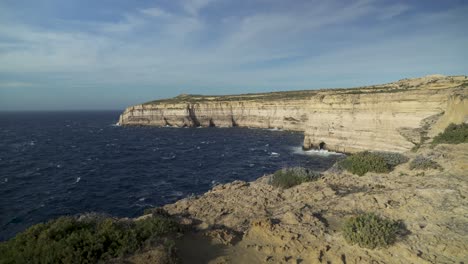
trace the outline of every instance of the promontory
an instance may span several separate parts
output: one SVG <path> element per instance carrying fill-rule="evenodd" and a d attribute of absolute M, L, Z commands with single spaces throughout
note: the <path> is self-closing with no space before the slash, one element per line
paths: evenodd
<path fill-rule="evenodd" d="M 433 137 L 444 129 L 448 124 L 466 122 L 468 117 L 468 76 L 454 76 L 430 75 L 421 78 L 405 79 L 391 83 L 346 89 L 328 89 L 279 92 L 222 96 L 180 95 L 174 98 L 153 101 L 129 107 L 120 115 L 119 124 L 126 126 L 130 125 L 192 127 L 198 126 L 207 127 L 231 127 L 235 126 L 255 128 L 274 128 L 304 132 L 303 148 L 322 148 L 335 151 L 350 153 L 366 150 L 405 152 Z"/>

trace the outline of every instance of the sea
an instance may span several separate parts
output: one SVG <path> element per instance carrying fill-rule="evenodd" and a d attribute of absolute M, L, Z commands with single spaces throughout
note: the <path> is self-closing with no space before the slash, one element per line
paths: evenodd
<path fill-rule="evenodd" d="M 322 171 L 332 166 L 340 155 L 321 151 L 302 151 L 303 133 L 283 131 L 277 129 L 219 128 L 123 127 L 115 125 L 121 111 L 69 111 L 65 112 L 0 112 L 0 241 L 7 240 L 32 225 L 65 215 L 74 215 L 90 212 L 97 212 L 119 217 L 135 217 L 141 215 L 146 208 L 172 203 L 185 197 L 203 194 L 216 185 L 238 180 L 251 181 L 285 167 L 300 166 Z"/>

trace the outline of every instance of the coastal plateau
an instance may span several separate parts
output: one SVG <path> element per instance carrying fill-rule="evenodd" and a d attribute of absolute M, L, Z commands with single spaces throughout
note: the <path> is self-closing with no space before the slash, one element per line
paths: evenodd
<path fill-rule="evenodd" d="M 182 95 L 173 98 L 153 101 L 129 107 L 120 115 L 119 124 L 125 126 L 136 125 L 190 127 L 200 126 L 205 127 L 231 127 L 235 126 L 255 128 L 273 128 L 304 132 L 303 148 L 322 148 L 335 151 L 349 153 L 367 150 L 405 152 L 431 138 L 440 132 L 450 123 L 460 123 L 468 121 L 468 80 L 466 76 L 453 76 L 431 75 L 422 78 L 406 79 L 386 84 L 346 89 L 311 90 L 223 96 Z"/>
<path fill-rule="evenodd" d="M 425 143 L 417 152 L 408 152 L 403 154 L 412 159 L 422 155 L 442 165 L 439 169 L 423 170 L 412 170 L 408 163 L 399 165 L 390 173 L 368 173 L 363 176 L 354 175 L 346 171 L 338 171 L 333 168 L 325 172 L 322 178 L 316 181 L 304 183 L 288 189 L 275 188 L 270 184 L 271 174 L 252 182 L 236 181 L 215 187 L 203 195 L 183 199 L 173 204 L 165 205 L 164 209 L 182 222 L 194 226 L 195 233 L 185 235 L 177 245 L 182 263 L 334 263 L 342 264 L 356 263 L 455 263 L 459 264 L 468 262 L 468 201 L 466 195 L 468 191 L 468 143 L 455 145 L 442 144 L 434 147 Z M 343 225 L 348 218 L 366 212 L 373 212 L 384 217 L 401 221 L 405 227 L 395 244 L 386 248 L 370 249 L 348 244 L 343 235 Z"/>

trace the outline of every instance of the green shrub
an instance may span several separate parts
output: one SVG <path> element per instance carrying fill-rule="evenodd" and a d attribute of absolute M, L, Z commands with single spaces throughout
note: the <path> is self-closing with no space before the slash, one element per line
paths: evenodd
<path fill-rule="evenodd" d="M 107 217 L 83 217 L 79 218 L 66 216 L 48 222 L 35 225 L 6 242 L 0 243 L 0 263 L 96 263 L 115 258 L 121 258 L 128 254 L 133 253 L 148 243 L 155 243 L 163 235 L 180 231 L 178 224 L 169 218 L 155 217 L 137 221 L 125 220 L 118 220 Z"/>
<path fill-rule="evenodd" d="M 161 207 L 149 207 L 151 208 L 146 208 L 144 211 L 144 215 L 148 214 L 152 214 L 153 216 L 166 217 L 170 217 L 170 215 L 166 210 Z"/>
<path fill-rule="evenodd" d="M 351 244 L 357 244 L 361 247 L 372 249 L 380 247 L 386 247 L 394 243 L 399 229 L 399 224 L 398 222 L 378 217 L 378 216 L 372 213 L 366 213 L 356 217 L 352 217 L 346 221 L 343 227 L 343 235 L 347 242 Z"/>
<path fill-rule="evenodd" d="M 409 169 L 414 170 L 418 170 L 437 169 L 441 169 L 441 166 L 436 162 L 427 157 L 426 157 L 419 155 L 411 161 L 409 165 Z"/>
<path fill-rule="evenodd" d="M 440 144 L 444 143 L 447 144 L 451 144 L 468 143 L 468 124 L 465 123 L 457 125 L 452 123 L 443 132 L 438 135 L 433 139 L 432 144 Z"/>
<path fill-rule="evenodd" d="M 178 232 L 182 230 L 178 224 L 173 220 L 169 218 L 163 217 L 150 217 L 143 220 L 135 221 L 135 225 L 134 228 L 136 232 L 138 240 L 142 242 L 146 241 L 150 239 L 158 239 L 160 235 Z"/>
<path fill-rule="evenodd" d="M 404 155 L 400 153 L 392 152 L 372 152 L 372 153 L 377 155 L 384 159 L 387 164 L 390 168 L 393 168 L 397 166 L 398 165 L 405 163 L 409 161 L 409 158 Z"/>
<path fill-rule="evenodd" d="M 340 166 L 344 168 L 348 171 L 354 174 L 361 176 L 368 172 L 386 173 L 390 171 L 390 167 L 387 163 L 384 158 L 376 154 L 367 151 L 365 152 L 359 152 L 347 157 L 346 159 L 340 162 Z"/>
<path fill-rule="evenodd" d="M 302 167 L 294 167 L 290 168 L 286 168 L 276 171 L 273 175 L 271 182 L 272 186 L 279 187 L 286 189 L 298 185 L 304 182 L 308 182 L 320 178 L 321 174 Z"/>

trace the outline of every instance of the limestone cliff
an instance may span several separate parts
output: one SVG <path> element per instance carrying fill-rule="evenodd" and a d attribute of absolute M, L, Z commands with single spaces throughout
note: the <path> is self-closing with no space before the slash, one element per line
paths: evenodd
<path fill-rule="evenodd" d="M 226 96 L 209 96 L 181 95 L 171 99 L 159 100 L 133 106 L 126 109 L 119 119 L 121 125 L 181 126 L 207 126 L 227 127 L 236 126 L 258 128 L 276 128 L 304 132 L 304 148 L 324 147 L 330 150 L 345 152 L 354 152 L 368 149 L 400 152 L 405 151 L 440 132 L 450 122 L 460 123 L 468 121 L 468 80 L 466 76 L 449 76 L 434 75 L 413 79 L 404 79 L 393 83 L 348 89 L 316 90 L 264 93 Z"/>

